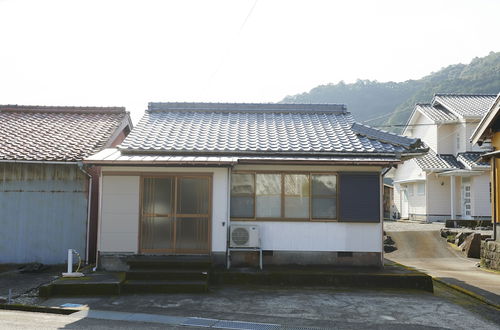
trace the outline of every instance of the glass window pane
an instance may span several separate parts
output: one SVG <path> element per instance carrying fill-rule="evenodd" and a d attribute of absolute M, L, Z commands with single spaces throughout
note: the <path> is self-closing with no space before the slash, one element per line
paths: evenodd
<path fill-rule="evenodd" d="M 178 201 L 178 207 L 177 214 L 208 214 L 209 202 L 209 182 L 208 178 L 190 178 L 180 177 L 178 180 L 178 193 L 177 197 Z"/>
<path fill-rule="evenodd" d="M 248 197 L 244 196 L 231 196 L 231 204 L 230 209 L 231 217 L 244 218 L 254 218 L 254 197 L 252 196 Z"/>
<path fill-rule="evenodd" d="M 317 175 L 312 175 L 312 195 L 335 195 L 336 193 L 337 180 L 336 175 L 319 174 Z"/>
<path fill-rule="evenodd" d="M 312 219 L 336 219 L 336 198 L 316 198 L 312 197 Z"/>
<path fill-rule="evenodd" d="M 256 174 L 256 217 L 261 218 L 266 218 L 281 217 L 281 174 Z"/>
<path fill-rule="evenodd" d="M 311 199 L 312 215 L 312 219 L 336 219 L 337 217 L 336 197 L 337 187 L 337 180 L 336 175 L 326 174 L 318 174 L 316 175 L 312 175 L 312 201 Z"/>
<path fill-rule="evenodd" d="M 254 175 L 252 174 L 240 173 L 236 173 L 231 175 L 231 194 L 252 194 L 253 196 L 254 190 Z"/>
<path fill-rule="evenodd" d="M 176 218 L 176 245 L 175 247 L 177 252 L 186 251 L 207 251 L 209 248 L 209 237 L 208 239 L 209 223 L 208 218 L 204 217 L 190 218 L 192 217 L 186 218 Z"/>
<path fill-rule="evenodd" d="M 172 204 L 171 200 L 172 190 L 172 178 L 145 178 L 143 188 L 143 214 L 148 214 L 152 215 L 156 214 L 160 214 L 164 215 L 172 213 Z"/>
<path fill-rule="evenodd" d="M 145 216 L 142 220 L 141 225 L 141 249 L 147 249 L 151 250 L 158 249 L 173 249 L 173 217 L 149 217 Z"/>
<path fill-rule="evenodd" d="M 284 176 L 285 192 L 285 218 L 309 218 L 309 176 L 302 174 L 291 174 Z"/>

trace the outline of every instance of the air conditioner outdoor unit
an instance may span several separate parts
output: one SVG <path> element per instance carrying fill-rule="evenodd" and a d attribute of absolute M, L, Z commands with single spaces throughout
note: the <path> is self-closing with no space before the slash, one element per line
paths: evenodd
<path fill-rule="evenodd" d="M 231 225 L 230 230 L 230 247 L 235 248 L 259 248 L 260 244 L 259 227 L 256 225 Z"/>

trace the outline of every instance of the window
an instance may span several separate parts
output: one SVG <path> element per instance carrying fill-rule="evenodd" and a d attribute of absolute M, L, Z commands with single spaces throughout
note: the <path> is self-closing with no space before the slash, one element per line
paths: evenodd
<path fill-rule="evenodd" d="M 408 184 L 408 188 L 409 196 L 413 196 L 414 194 L 414 189 L 413 184 Z"/>
<path fill-rule="evenodd" d="M 425 195 L 425 183 L 418 183 L 417 186 L 417 194 L 420 195 Z"/>
<path fill-rule="evenodd" d="M 312 218 L 317 219 L 332 219 L 336 218 L 336 176 L 334 175 L 320 174 L 322 175 L 312 175 Z"/>
<path fill-rule="evenodd" d="M 256 218 L 277 218 L 281 217 L 281 187 L 282 189 L 281 180 L 281 174 L 256 174 Z"/>
<path fill-rule="evenodd" d="M 254 196 L 255 188 L 254 190 L 255 183 L 253 174 L 238 174 L 234 173 L 231 178 L 231 217 L 242 218 L 254 218 Z"/>
<path fill-rule="evenodd" d="M 293 173 L 260 173 L 234 172 L 231 178 L 231 217 L 238 219 L 265 219 L 269 220 L 276 219 L 309 220 L 337 220 L 337 174 Z"/>
<path fill-rule="evenodd" d="M 309 175 L 303 174 L 286 174 L 284 177 L 284 215 L 285 218 L 309 218 L 310 181 Z"/>

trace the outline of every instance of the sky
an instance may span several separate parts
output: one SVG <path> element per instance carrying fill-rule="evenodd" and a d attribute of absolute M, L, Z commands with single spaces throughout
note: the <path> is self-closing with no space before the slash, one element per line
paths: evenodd
<path fill-rule="evenodd" d="M 423 0 L 417 1 L 395 0 L 304 1 L 253 0 L 105 1 L 56 1 L 0 0 L 0 104 L 103 106 L 125 106 L 136 122 L 150 102 L 278 102 L 286 96 L 308 91 L 318 85 L 367 79 L 381 81 L 401 81 L 420 78 L 451 64 L 470 62 L 473 58 L 485 56 L 491 51 L 500 51 L 498 19 L 500 0 Z"/>

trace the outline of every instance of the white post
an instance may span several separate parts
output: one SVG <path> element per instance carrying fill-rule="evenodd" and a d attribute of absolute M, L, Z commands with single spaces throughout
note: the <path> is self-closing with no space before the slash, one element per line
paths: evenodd
<path fill-rule="evenodd" d="M 73 257 L 72 249 L 68 249 L 68 258 L 67 273 L 71 274 L 72 273 Z"/>
<path fill-rule="evenodd" d="M 453 175 L 451 176 L 450 177 L 450 182 L 451 192 L 450 196 L 451 200 L 451 220 L 456 220 L 455 203 L 455 194 L 456 190 L 455 185 L 455 176 Z"/>

